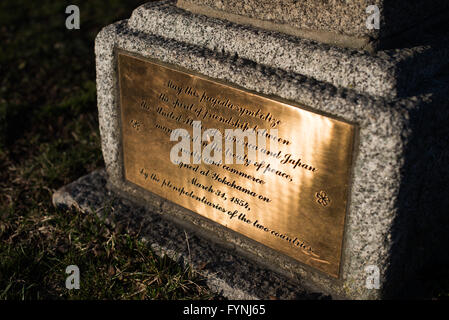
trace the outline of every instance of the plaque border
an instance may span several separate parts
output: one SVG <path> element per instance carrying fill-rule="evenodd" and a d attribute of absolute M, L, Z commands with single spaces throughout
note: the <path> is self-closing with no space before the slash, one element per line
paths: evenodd
<path fill-rule="evenodd" d="M 352 189 L 354 174 L 355 162 L 359 153 L 359 147 L 360 125 L 356 122 L 347 120 L 342 117 L 321 110 L 315 109 L 299 101 L 290 100 L 274 95 L 267 95 L 221 79 L 217 79 L 183 67 L 165 62 L 151 57 L 144 57 L 143 55 L 116 47 L 113 48 L 114 61 L 114 67 L 116 71 L 115 84 L 115 90 L 117 109 L 119 133 L 118 141 L 119 143 L 119 150 L 121 182 L 130 187 L 137 190 L 142 194 L 146 194 L 169 203 L 187 214 L 192 218 L 196 220 L 205 221 L 233 237 L 242 238 L 250 242 L 261 250 L 269 251 L 271 255 L 279 255 L 300 266 L 309 272 L 316 273 L 331 279 L 342 283 L 343 279 L 343 269 L 347 256 L 346 249 L 348 240 L 347 235 L 350 213 L 350 206 L 352 198 Z M 119 55 L 126 55 L 138 59 L 151 62 L 173 70 L 225 85 L 248 93 L 257 95 L 274 101 L 307 111 L 345 123 L 353 126 L 354 131 L 352 139 L 352 147 L 350 153 L 349 169 L 347 174 L 345 211 L 341 241 L 341 249 L 338 269 L 338 273 L 336 276 L 309 265 L 273 248 L 268 247 L 262 243 L 206 217 L 178 204 L 168 199 L 162 197 L 126 179 L 125 175 L 123 141 L 122 116 L 121 110 L 122 106 L 120 80 Z M 214 234 L 208 229 L 201 230 L 199 226 L 189 221 L 183 221 L 171 214 L 163 215 L 178 224 L 194 232 L 204 236 L 220 246 L 224 246 L 223 241 L 217 240 Z M 236 249 L 241 253 L 253 260 L 256 259 L 260 264 L 264 265 L 273 270 L 273 266 L 253 255 L 255 254 L 244 249 Z M 130 195 L 135 201 L 144 204 L 145 200 L 139 198 L 134 195 Z M 238 247 L 234 243 L 233 247 Z"/>

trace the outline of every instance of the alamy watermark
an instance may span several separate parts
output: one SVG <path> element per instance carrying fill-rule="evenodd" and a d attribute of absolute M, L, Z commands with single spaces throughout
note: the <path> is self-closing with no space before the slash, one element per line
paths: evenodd
<path fill-rule="evenodd" d="M 262 161 L 268 157 L 280 157 L 279 144 L 289 144 L 290 142 L 279 137 L 277 128 L 269 130 L 263 129 L 256 130 L 250 129 L 245 130 L 237 129 L 225 129 L 224 134 L 217 129 L 211 128 L 202 132 L 202 126 L 201 121 L 192 121 L 193 135 L 192 138 L 187 130 L 179 128 L 172 131 L 170 137 L 170 141 L 178 141 L 180 137 L 182 139 L 171 148 L 170 159 L 173 164 L 191 164 L 191 155 L 193 159 L 192 164 L 199 164 L 203 162 L 209 164 L 213 163 L 220 164 L 233 164 L 235 159 L 235 164 L 244 164 L 248 165 L 257 161 Z M 224 158 L 223 160 L 223 137 L 225 141 Z M 245 145 L 249 153 L 245 155 Z M 270 145 L 268 151 L 267 144 L 268 139 Z M 193 143 L 193 147 L 191 151 L 191 140 Z M 234 142 L 235 144 L 235 153 L 234 150 Z"/>
<path fill-rule="evenodd" d="M 66 7 L 65 13 L 70 15 L 66 18 L 65 24 L 66 28 L 70 30 L 75 29 L 80 29 L 80 11 L 78 6 L 76 5 L 70 5 Z"/>
<path fill-rule="evenodd" d="M 66 267 L 65 273 L 70 275 L 66 278 L 65 284 L 67 289 L 71 290 L 72 289 L 80 289 L 80 271 L 77 265 L 70 265 Z"/>
<path fill-rule="evenodd" d="M 375 265 L 367 265 L 364 270 L 367 275 L 365 283 L 365 287 L 368 289 L 380 289 L 380 272 L 379 268 Z"/>
<path fill-rule="evenodd" d="M 366 12 L 369 16 L 367 18 L 366 22 L 366 26 L 369 30 L 373 30 L 374 29 L 379 30 L 380 28 L 380 10 L 378 6 L 376 5 L 371 5 L 366 8 Z"/>

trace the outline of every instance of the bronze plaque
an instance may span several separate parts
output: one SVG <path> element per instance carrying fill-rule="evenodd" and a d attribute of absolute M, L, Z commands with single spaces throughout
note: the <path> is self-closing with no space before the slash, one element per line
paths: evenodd
<path fill-rule="evenodd" d="M 339 276 L 355 130 L 355 125 L 312 111 L 306 107 L 257 94 L 180 68 L 119 52 L 118 59 L 124 171 L 124 178 L 128 181 L 295 259 L 334 277 Z M 239 135 L 238 128 L 249 136 Z M 178 133 L 171 142 L 170 135 Z"/>

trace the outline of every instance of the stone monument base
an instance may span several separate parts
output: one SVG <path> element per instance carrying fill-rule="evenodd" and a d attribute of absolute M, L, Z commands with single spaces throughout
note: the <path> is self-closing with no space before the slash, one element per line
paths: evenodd
<path fill-rule="evenodd" d="M 416 283 L 423 278 L 429 278 L 429 272 L 423 276 L 423 270 L 441 271 L 449 260 L 445 245 L 448 241 L 448 183 L 448 168 L 449 70 L 447 64 L 449 53 L 447 30 L 424 29 L 415 37 L 426 41 L 428 45 L 409 43 L 406 47 L 369 53 L 341 48 L 281 33 L 190 12 L 177 7 L 174 1 L 160 1 L 143 5 L 135 10 L 130 18 L 107 26 L 98 35 L 95 42 L 99 123 L 106 173 L 96 172 L 61 190 L 53 197 L 56 205 L 74 205 L 84 211 L 91 206 L 97 212 L 110 202 L 114 207 L 114 218 L 125 219 L 145 231 L 148 242 L 162 253 L 175 252 L 210 279 L 208 285 L 230 298 L 268 298 L 274 296 L 280 299 L 322 297 L 312 292 L 323 292 L 335 298 L 360 299 L 384 299 L 423 294 Z M 148 175 L 144 168 L 161 160 L 150 169 L 159 174 L 163 151 L 148 139 L 137 138 L 145 148 L 135 147 L 137 157 L 125 147 L 130 130 L 142 125 L 142 137 L 151 137 L 159 115 L 155 109 L 143 117 L 137 110 L 135 101 L 157 101 L 156 84 L 139 87 L 149 79 L 163 81 L 162 72 L 147 68 L 151 61 L 174 69 L 239 88 L 253 97 L 268 97 L 329 118 L 339 119 L 356 127 L 344 231 L 339 240 L 329 241 L 325 236 L 337 233 L 334 222 L 327 230 L 314 233 L 322 236 L 314 242 L 321 248 L 338 248 L 324 258 L 297 260 L 282 252 L 283 247 L 272 248 L 263 244 L 264 238 L 245 235 L 199 213 L 191 206 L 180 207 L 172 194 L 160 194 L 134 179 L 125 173 Z M 308 233 L 310 242 L 315 229 L 324 225 L 318 216 L 304 215 L 296 219 L 292 215 L 282 220 L 269 207 L 258 210 L 280 221 L 311 221 L 291 233 Z M 125 55 L 145 62 L 126 74 Z M 331 264 L 329 256 L 333 258 L 332 270 L 323 271 L 309 262 Z M 302 197 L 298 192 L 291 196 L 282 193 L 282 198 L 292 203 Z M 339 168 L 332 155 L 322 168 Z M 139 117 L 125 120 L 126 110 L 134 110 Z M 299 128 L 287 134 L 293 138 L 300 137 Z M 285 213 L 300 212 L 293 207 L 286 206 Z M 336 186 L 344 191 L 345 183 L 340 179 Z M 280 194 L 278 185 L 270 184 L 274 193 Z M 335 135 L 330 135 L 332 144 L 341 140 Z M 315 141 L 308 132 L 303 140 Z M 178 172 L 165 172 L 166 176 L 175 176 Z M 202 108 L 212 107 L 200 101 Z M 316 143 L 309 151 L 318 151 Z M 307 149 L 304 144 L 296 150 Z M 317 141 L 324 141 L 317 133 Z M 322 181 L 331 181 L 322 175 Z"/>
<path fill-rule="evenodd" d="M 53 203 L 56 207 L 65 208 L 73 207 L 88 214 L 95 214 L 104 219 L 106 223 L 113 225 L 117 222 L 139 232 L 143 240 L 148 243 L 157 255 L 161 256 L 165 255 L 184 265 L 188 265 L 205 279 L 207 286 L 215 293 L 230 299 L 255 300 L 262 299 L 298 299 L 302 300 L 317 299 L 327 299 L 331 297 L 321 293 L 315 288 L 308 287 L 299 279 L 295 281 L 263 266 L 259 260 L 257 263 L 242 255 L 235 246 L 228 243 L 215 244 L 196 231 L 191 230 L 188 225 L 176 224 L 162 216 L 162 209 L 128 200 L 107 188 L 107 174 L 104 169 L 100 169 L 78 179 L 55 192 L 53 196 Z"/>

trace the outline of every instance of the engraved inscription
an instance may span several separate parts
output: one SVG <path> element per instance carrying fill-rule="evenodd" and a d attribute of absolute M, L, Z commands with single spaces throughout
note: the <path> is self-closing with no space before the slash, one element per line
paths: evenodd
<path fill-rule="evenodd" d="M 205 76 L 119 51 L 118 58 L 124 173 L 125 180 L 184 207 L 247 237 L 334 277 L 339 275 L 355 129 L 353 124 L 311 111 L 307 107 L 256 94 Z"/>

